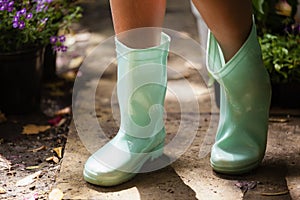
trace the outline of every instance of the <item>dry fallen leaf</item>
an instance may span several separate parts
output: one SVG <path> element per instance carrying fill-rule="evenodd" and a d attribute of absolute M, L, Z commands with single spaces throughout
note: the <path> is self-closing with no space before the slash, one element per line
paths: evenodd
<path fill-rule="evenodd" d="M 48 199 L 51 200 L 59 200 L 63 199 L 63 195 L 64 196 L 62 191 L 59 189 L 56 188 L 52 190 L 49 194 Z"/>
<path fill-rule="evenodd" d="M 36 181 L 36 178 L 40 176 L 42 173 L 42 171 L 37 171 L 39 172 L 35 172 L 35 173 L 28 176 L 16 182 L 16 186 L 26 186 Z"/>
<path fill-rule="evenodd" d="M 289 122 L 289 118 L 276 118 L 270 117 L 269 120 L 269 122 L 278 123 L 284 123 Z"/>
<path fill-rule="evenodd" d="M 46 161 L 49 161 L 47 162 L 52 161 L 57 164 L 58 162 L 59 164 L 59 158 L 56 157 L 56 156 L 53 156 L 46 158 Z"/>
<path fill-rule="evenodd" d="M 43 145 L 43 146 L 33 149 L 27 150 L 30 152 L 38 152 L 38 151 L 46 149 L 46 146 Z"/>
<path fill-rule="evenodd" d="M 62 117 L 60 116 L 56 116 L 55 118 L 48 120 L 48 123 L 53 126 L 57 126 L 57 124 L 59 124 L 62 119 Z"/>
<path fill-rule="evenodd" d="M 51 126 L 47 125 L 39 125 L 29 124 L 23 127 L 22 135 L 23 134 L 29 135 L 34 134 L 40 134 L 38 133 L 43 132 L 51 128 Z"/>
<path fill-rule="evenodd" d="M 57 165 L 59 162 L 59 158 L 58 158 L 55 156 L 53 156 L 53 163 L 54 161 Z"/>
<path fill-rule="evenodd" d="M 5 194 L 6 192 L 6 190 L 4 188 L 0 187 L 0 194 Z"/>
<path fill-rule="evenodd" d="M 59 127 L 63 125 L 67 120 L 64 118 L 60 120 L 60 122 L 55 126 Z"/>
<path fill-rule="evenodd" d="M 61 115 L 70 114 L 71 112 L 71 108 L 70 107 L 66 107 L 62 109 L 57 111 L 55 114 L 55 115 L 59 115 L 57 116 Z"/>
<path fill-rule="evenodd" d="M 59 158 L 62 158 L 62 147 L 56 147 L 58 148 L 53 148 L 53 150 L 57 155 Z"/>
<path fill-rule="evenodd" d="M 41 167 L 39 166 L 29 166 L 24 169 L 29 170 L 39 169 Z"/>
<path fill-rule="evenodd" d="M 46 161 L 52 161 L 53 160 L 53 156 L 46 158 Z"/>
<path fill-rule="evenodd" d="M 67 120 L 64 118 L 61 117 L 63 116 L 56 116 L 56 117 L 50 120 L 48 120 L 48 123 L 53 126 L 59 127 L 63 125 Z"/>
<path fill-rule="evenodd" d="M 279 192 L 269 192 L 261 193 L 262 196 L 276 196 L 285 195 L 289 193 L 289 191 L 287 190 Z"/>

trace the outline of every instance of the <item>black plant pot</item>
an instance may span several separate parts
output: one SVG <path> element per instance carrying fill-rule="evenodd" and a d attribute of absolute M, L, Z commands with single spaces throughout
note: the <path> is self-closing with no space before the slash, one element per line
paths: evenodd
<path fill-rule="evenodd" d="M 283 108 L 296 109 L 300 109 L 300 82 L 291 82 L 293 83 L 288 83 L 272 84 L 272 93 L 271 108 Z M 220 85 L 216 82 L 214 83 L 215 91 L 216 103 L 219 108 L 220 106 Z"/>
<path fill-rule="evenodd" d="M 57 55 L 55 51 L 54 52 L 51 44 L 50 44 L 45 47 L 44 61 L 43 72 L 43 80 L 47 81 L 48 80 L 52 80 L 56 78 L 56 61 Z"/>
<path fill-rule="evenodd" d="M 43 65 L 44 53 L 44 48 L 35 48 L 16 52 L 0 54 L 0 91 L 1 95 L 0 102 L 0 110 L 7 114 L 23 114 L 32 112 L 38 108 L 39 108 L 41 89 L 41 82 Z"/>
<path fill-rule="evenodd" d="M 272 107 L 289 108 L 300 108 L 300 81 L 299 83 L 295 82 L 291 82 L 293 83 L 288 83 L 272 84 Z"/>

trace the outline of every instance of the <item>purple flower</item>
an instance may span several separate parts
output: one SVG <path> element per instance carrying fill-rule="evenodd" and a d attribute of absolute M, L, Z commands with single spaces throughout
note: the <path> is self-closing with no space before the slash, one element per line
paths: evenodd
<path fill-rule="evenodd" d="M 36 8 L 36 12 L 39 13 L 37 12 L 42 12 L 44 7 L 44 5 L 40 5 L 38 4 Z"/>
<path fill-rule="evenodd" d="M 51 44 L 55 44 L 57 41 L 57 37 L 55 36 L 51 36 L 50 38 L 50 42 Z"/>
<path fill-rule="evenodd" d="M 8 7 L 7 10 L 8 12 L 12 12 L 13 11 L 13 7 Z"/>
<path fill-rule="evenodd" d="M 45 24 L 48 20 L 48 18 L 45 18 L 41 20 L 41 24 Z"/>
<path fill-rule="evenodd" d="M 37 3 L 36 8 L 36 12 L 44 12 L 48 10 L 48 5 L 53 1 L 51 0 L 35 0 L 33 1 Z"/>
<path fill-rule="evenodd" d="M 15 16 L 18 17 L 20 17 L 21 16 L 21 12 L 19 11 L 17 11 Z"/>
<path fill-rule="evenodd" d="M 62 52 L 66 52 L 68 48 L 68 47 L 63 45 L 62 47 L 61 45 L 61 50 Z"/>
<path fill-rule="evenodd" d="M 8 7 L 13 7 L 14 5 L 14 1 L 11 1 L 8 3 Z"/>
<path fill-rule="evenodd" d="M 19 21 L 19 29 L 24 29 L 25 27 L 26 26 L 24 21 Z"/>
<path fill-rule="evenodd" d="M 14 7 L 14 1 L 9 1 L 11 2 L 5 3 L 2 5 L 6 4 L 5 5 L 6 8 L 5 8 L 8 12 L 12 12 L 14 8 L 13 5 Z"/>
<path fill-rule="evenodd" d="M 26 16 L 26 20 L 27 18 L 28 20 L 32 18 L 33 16 L 33 14 L 32 13 L 28 13 Z"/>
<path fill-rule="evenodd" d="M 60 52 L 61 47 L 60 49 L 60 46 L 55 46 L 53 47 L 54 51 L 58 52 L 59 50 Z"/>
<path fill-rule="evenodd" d="M 26 8 L 24 8 L 20 10 L 20 14 L 22 15 L 26 15 Z"/>
<path fill-rule="evenodd" d="M 13 28 L 18 28 L 19 26 L 19 22 L 18 21 L 14 21 L 12 25 L 13 25 Z"/>
<path fill-rule="evenodd" d="M 13 18 L 13 22 L 18 22 L 19 21 L 19 17 L 15 16 Z"/>
<path fill-rule="evenodd" d="M 4 5 L 3 4 L 0 8 L 0 11 L 2 11 L 6 10 L 6 6 Z"/>
<path fill-rule="evenodd" d="M 65 43 L 66 37 L 64 35 L 60 35 L 62 36 L 59 36 L 59 41 L 63 43 L 64 41 Z"/>

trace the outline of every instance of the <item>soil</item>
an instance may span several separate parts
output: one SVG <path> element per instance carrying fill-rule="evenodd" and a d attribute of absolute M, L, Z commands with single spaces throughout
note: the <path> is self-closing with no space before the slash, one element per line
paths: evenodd
<path fill-rule="evenodd" d="M 61 157 L 52 149 L 62 147 L 62 154 L 65 145 L 68 133 L 71 116 L 69 109 L 71 105 L 71 94 L 73 81 L 61 78 L 56 78 L 52 80 L 44 82 L 42 96 L 40 104 L 40 108 L 32 113 L 24 115 L 5 116 L 6 120 L 0 123 L 0 142 L 1 146 L 0 151 L 0 199 L 46 199 L 60 169 L 62 155 Z M 33 128 L 36 134 L 31 134 L 23 128 L 31 124 L 37 125 Z M 47 127 L 47 130 L 38 132 L 38 128 Z M 35 176 L 30 180 L 30 175 Z M 63 111 L 63 113 L 56 113 L 59 111 Z M 29 133 L 23 135 L 24 131 Z M 23 178 L 24 183 L 20 182 Z"/>
<path fill-rule="evenodd" d="M 61 54 L 57 53 L 56 70 L 56 75 L 48 74 L 51 79 L 44 80 L 43 85 L 40 105 L 38 110 L 26 115 L 7 115 L 0 111 L 0 199 L 19 199 L 24 200 L 43 199 L 47 199 L 50 191 L 55 182 L 60 170 L 66 142 L 72 117 L 71 112 L 67 112 L 57 115 L 57 111 L 63 111 L 70 110 L 72 102 L 72 92 L 75 76 L 84 56 L 86 56 L 87 49 L 99 43 L 90 44 L 91 38 L 86 36 L 91 34 L 86 33 L 85 20 L 92 17 L 86 13 L 97 13 L 99 7 L 94 9 L 93 2 L 88 2 L 81 5 L 85 9 L 93 10 L 93 12 L 85 12 L 83 16 L 89 16 L 83 18 L 81 23 L 73 24 L 72 29 L 75 35 L 69 34 L 69 41 L 75 41 L 70 43 L 68 52 Z M 37 134 L 22 134 L 24 127 L 32 124 L 36 125 L 35 129 L 50 125 L 49 130 L 41 131 Z M 107 20 L 110 16 L 107 7 L 107 3 L 101 3 L 100 12 L 104 17 L 100 17 L 105 25 L 100 24 L 106 28 L 108 24 L 112 22 Z M 52 149 L 62 147 L 62 155 L 59 159 L 57 153 Z M 25 178 L 28 182 L 22 186 L 17 186 L 17 182 Z M 34 179 L 30 181 L 30 175 L 35 175 Z M 57 158 L 51 159 L 54 155 Z"/>

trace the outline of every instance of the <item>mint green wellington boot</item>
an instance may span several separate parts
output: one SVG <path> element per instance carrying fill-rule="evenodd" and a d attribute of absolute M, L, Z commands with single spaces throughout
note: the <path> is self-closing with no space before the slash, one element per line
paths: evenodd
<path fill-rule="evenodd" d="M 120 128 L 116 136 L 109 142 L 92 155 L 87 161 L 84 168 L 84 179 L 90 183 L 102 186 L 112 186 L 120 184 L 127 181 L 135 176 L 147 160 L 157 158 L 163 154 L 163 150 L 165 138 L 165 131 L 163 119 L 164 107 L 164 100 L 166 91 L 167 83 L 166 65 L 170 39 L 166 34 L 162 33 L 160 46 L 144 49 L 132 49 L 119 42 L 116 38 L 116 47 L 118 62 L 118 79 L 117 92 L 120 109 L 121 119 Z"/>
<path fill-rule="evenodd" d="M 220 111 L 220 119 L 215 143 L 212 148 L 210 161 L 213 169 L 217 172 L 228 174 L 239 174 L 247 172 L 257 167 L 261 162 L 265 153 L 267 139 L 269 108 L 270 104 L 271 90 L 268 73 L 264 67 L 261 55 L 261 50 L 257 38 L 255 25 L 253 24 L 251 32 L 246 41 L 233 58 L 225 64 L 224 57 L 218 44 L 212 33 L 209 34 L 208 45 L 208 57 L 207 62 L 208 70 L 211 74 L 218 82 L 221 88 Z"/>

